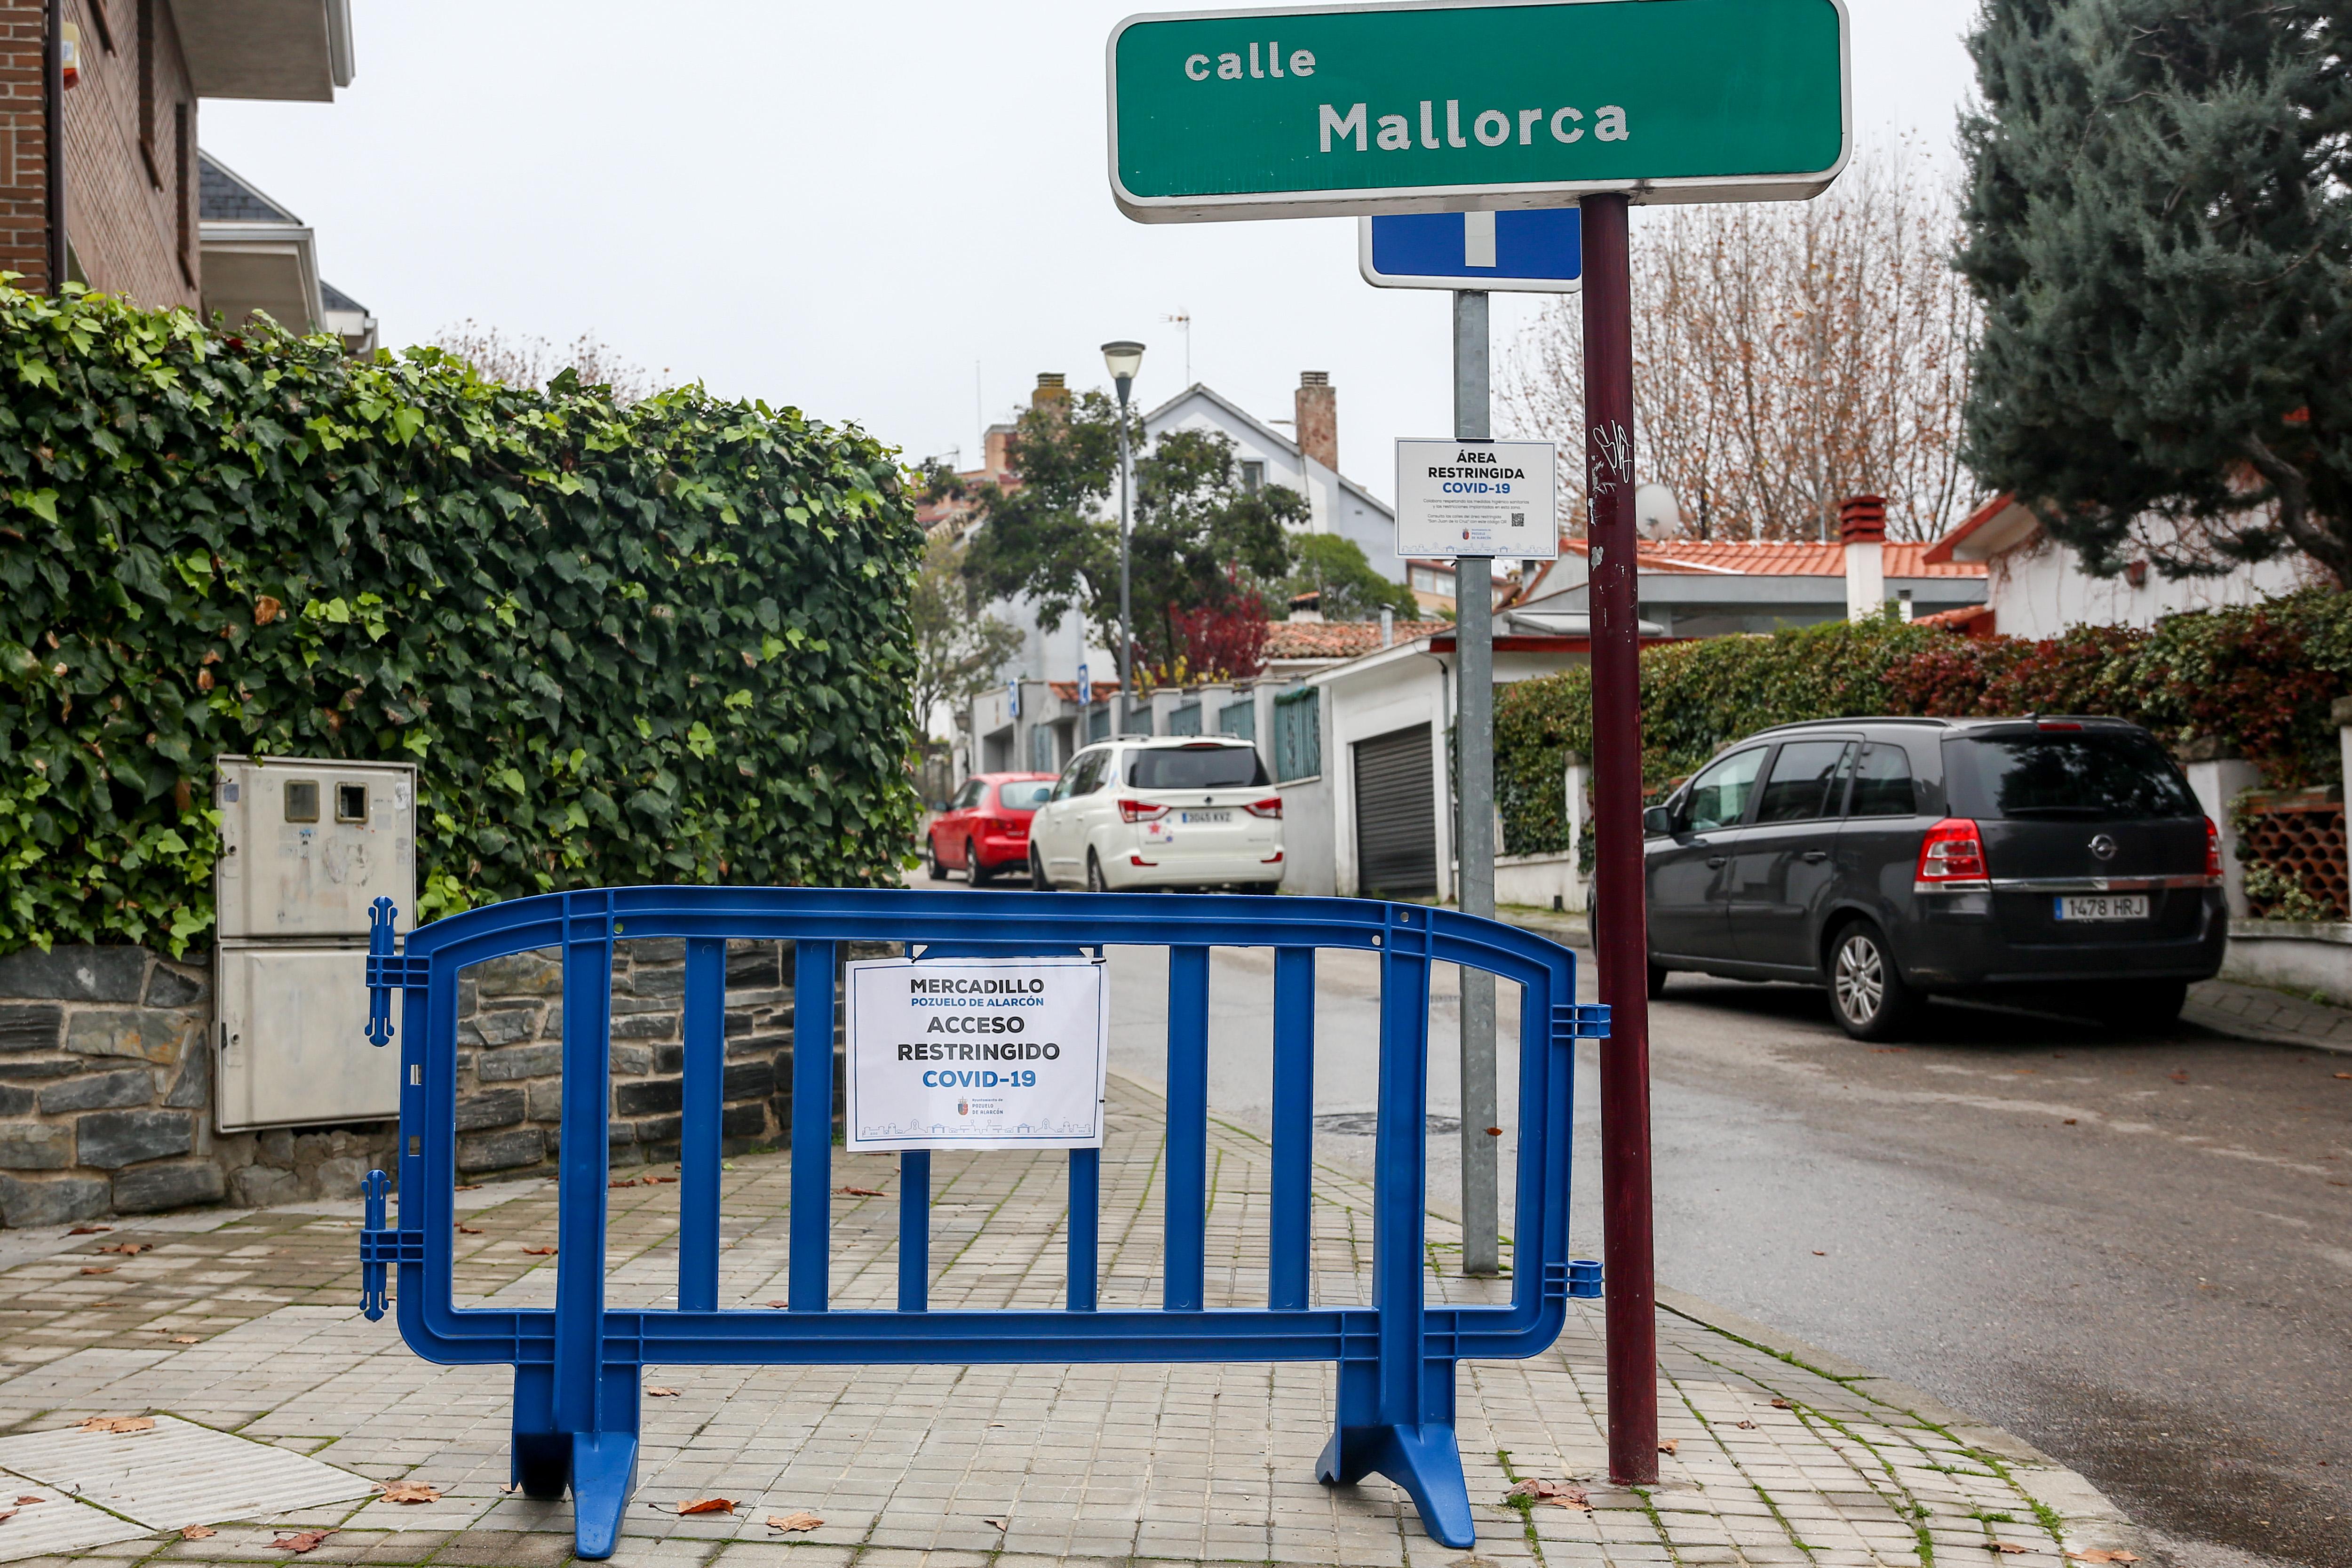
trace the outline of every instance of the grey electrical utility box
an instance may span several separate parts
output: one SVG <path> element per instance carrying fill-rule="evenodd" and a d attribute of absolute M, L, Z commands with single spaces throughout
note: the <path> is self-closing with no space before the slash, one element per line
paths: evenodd
<path fill-rule="evenodd" d="M 248 941 L 290 938 L 367 938 L 370 904 L 386 895 L 398 906 L 398 929 L 404 933 L 413 923 L 416 773 L 413 764 L 221 757 L 217 763 L 216 800 L 222 815 L 222 847 L 215 887 L 219 934 L 224 940 Z"/>
<path fill-rule="evenodd" d="M 222 1131 L 388 1119 L 398 1115 L 398 1050 L 372 1047 L 362 1034 L 368 1001 L 364 980 L 370 908 L 379 896 L 394 900 L 402 933 L 414 925 L 416 773 L 412 763 L 227 756 L 217 759 L 215 799 L 222 816 L 222 847 L 215 871 L 215 1124 Z"/>

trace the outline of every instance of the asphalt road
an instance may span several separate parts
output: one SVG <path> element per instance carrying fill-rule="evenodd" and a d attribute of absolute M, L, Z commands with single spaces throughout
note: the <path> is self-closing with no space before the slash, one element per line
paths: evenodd
<path fill-rule="evenodd" d="M 2185 1026 L 2167 1037 L 2126 1038 L 2060 1018 L 1938 1005 L 1909 1045 L 1872 1048 L 1842 1035 L 1817 992 L 1676 976 L 1652 1013 L 1659 1279 L 1894 1376 L 2021 1435 L 2089 1477 L 2158 1535 L 2180 1568 L 2253 1563 L 2345 1568 L 2352 1554 L 2352 1057 L 2230 1040 Z M 1318 970 L 1318 1156 L 1369 1165 L 1376 975 L 1370 964 L 1328 959 Z M 1265 1125 L 1269 960 L 1220 949 L 1213 968 L 1212 1106 L 1223 1115 Z M 1164 961 L 1150 952 L 1114 950 L 1114 1071 L 1156 1083 Z M 1575 1227 L 1578 1252 L 1598 1254 L 1597 1061 L 1588 1045 L 1580 1058 Z M 1441 971 L 1432 1012 L 1432 1118 L 1455 1110 L 1453 987 Z M 1432 1199 L 1453 1208 L 1455 1134 L 1441 1123 L 1429 1142 Z M 1503 987 L 1506 1128 L 1514 987 Z"/>

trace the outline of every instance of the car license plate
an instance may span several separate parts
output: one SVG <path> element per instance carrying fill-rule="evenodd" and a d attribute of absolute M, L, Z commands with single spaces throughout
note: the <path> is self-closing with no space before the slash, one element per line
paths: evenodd
<path fill-rule="evenodd" d="M 1180 824 L 1185 826 L 1221 825 L 1229 824 L 1232 820 L 1232 813 L 1228 810 L 1212 810 L 1208 811 L 1187 811 L 1179 814 Z"/>
<path fill-rule="evenodd" d="M 2149 911 L 2149 898 L 2144 894 L 2119 895 L 2062 896 L 2055 899 L 2055 919 L 2063 921 L 2105 921 L 2147 919 Z"/>

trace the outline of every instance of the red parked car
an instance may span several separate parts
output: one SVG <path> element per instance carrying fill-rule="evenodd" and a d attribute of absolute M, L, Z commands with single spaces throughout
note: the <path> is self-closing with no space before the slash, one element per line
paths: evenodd
<path fill-rule="evenodd" d="M 964 869 L 971 884 L 979 886 L 1007 867 L 1026 870 L 1029 856 L 1029 828 L 1032 816 L 1052 792 L 1056 775 L 1050 773 L 979 773 L 969 779 L 929 826 L 928 836 L 929 874 L 933 880 L 945 880 L 950 868 Z"/>

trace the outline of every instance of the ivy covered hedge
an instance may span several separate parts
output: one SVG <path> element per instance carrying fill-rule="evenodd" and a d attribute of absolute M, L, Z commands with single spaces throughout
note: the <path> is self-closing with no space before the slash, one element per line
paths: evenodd
<path fill-rule="evenodd" d="M 688 388 L 625 406 L 565 375 L 543 393 L 488 383 L 435 349 L 352 361 L 332 342 L 261 328 L 230 335 L 94 293 L 50 301 L 0 284 L 0 950 L 59 941 L 151 942 L 178 952 L 208 935 L 217 817 L 208 802 L 211 758 L 235 752 L 415 760 L 422 768 L 418 857 L 423 915 L 562 887 L 658 881 L 855 884 L 890 880 L 918 809 L 908 774 L 914 659 L 902 605 L 923 544 L 891 453 L 862 433 Z"/>
<path fill-rule="evenodd" d="M 2314 589 L 2252 607 L 2172 616 L 2152 631 L 2084 626 L 2052 639 L 1968 638 L 1937 628 L 1890 621 L 1825 625 L 1762 637 L 1727 637 L 1649 647 L 1641 657 L 1644 785 L 1654 794 L 1696 769 L 1724 745 L 1772 724 L 1870 714 L 1966 716 L 2060 712 L 2112 715 L 2142 723 L 2176 746 L 2208 738 L 2263 767 L 2269 784 L 2286 788 L 2339 780 L 2341 750 L 2328 714 L 2332 700 L 2352 689 L 2352 595 Z M 1561 780 L 1567 752 L 1591 755 L 1591 671 L 1580 668 L 1498 689 L 1496 703 L 1497 792 L 1509 854 L 1555 853 L 1567 846 Z"/>

